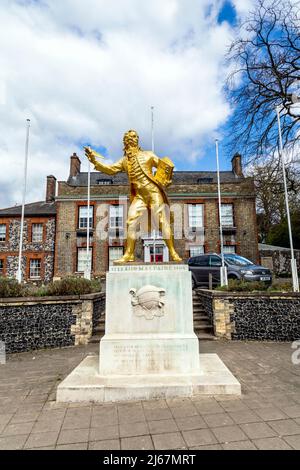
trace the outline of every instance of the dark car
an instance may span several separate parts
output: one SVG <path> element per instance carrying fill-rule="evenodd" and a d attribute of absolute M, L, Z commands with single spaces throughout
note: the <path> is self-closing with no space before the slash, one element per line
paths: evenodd
<path fill-rule="evenodd" d="M 240 280 L 265 282 L 271 285 L 272 281 L 272 274 L 270 270 L 261 266 L 256 265 L 249 260 L 241 256 L 234 254 L 224 254 L 225 263 L 227 270 L 228 279 L 235 279 Z M 215 286 L 220 284 L 220 268 L 222 264 L 221 256 L 217 254 L 206 254 L 193 257 L 188 260 L 189 269 L 192 273 L 192 280 L 193 288 L 198 286 L 203 287 L 209 287 L 209 274 L 212 273 L 212 284 Z"/>

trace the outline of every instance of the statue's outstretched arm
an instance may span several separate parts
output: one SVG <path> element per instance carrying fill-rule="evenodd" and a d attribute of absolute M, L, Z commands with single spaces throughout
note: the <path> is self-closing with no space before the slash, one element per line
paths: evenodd
<path fill-rule="evenodd" d="M 102 157 L 99 155 L 89 147 L 85 147 L 85 153 L 90 162 L 93 164 L 95 169 L 109 175 L 113 175 L 119 172 L 120 172 L 124 171 L 123 166 L 123 158 L 111 165 L 108 165 L 103 163 L 97 159 L 97 156 Z"/>

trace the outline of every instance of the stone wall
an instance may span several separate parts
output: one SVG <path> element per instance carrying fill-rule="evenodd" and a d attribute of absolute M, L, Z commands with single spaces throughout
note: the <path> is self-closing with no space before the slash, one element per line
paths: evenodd
<path fill-rule="evenodd" d="M 35 298 L 0 299 L 0 341 L 4 342 L 8 353 L 27 351 L 44 348 L 52 348 L 83 344 L 87 344 L 93 332 L 93 326 L 103 310 L 105 298 L 103 293 L 78 296 Z"/>
<path fill-rule="evenodd" d="M 214 326 L 214 333 L 216 337 L 237 340 L 260 340 L 283 341 L 292 341 L 300 339 L 300 294 L 290 293 L 227 293 L 215 291 L 201 290 L 197 290 L 202 301 L 203 305 L 209 316 L 212 316 L 212 323 Z"/>
<path fill-rule="evenodd" d="M 260 254 L 261 264 L 265 265 L 267 264 L 269 265 L 265 267 L 269 267 L 273 271 L 276 276 L 285 275 L 285 274 L 291 276 L 291 253 L 289 249 L 277 250 L 269 250 L 260 248 Z M 300 272 L 300 250 L 294 250 L 295 258 L 297 262 L 298 271 Z"/>

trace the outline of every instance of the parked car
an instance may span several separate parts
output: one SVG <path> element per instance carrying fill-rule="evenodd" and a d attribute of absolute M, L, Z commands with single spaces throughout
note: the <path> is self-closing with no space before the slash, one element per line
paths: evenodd
<path fill-rule="evenodd" d="M 227 271 L 228 279 L 235 279 L 240 280 L 265 282 L 271 285 L 272 281 L 272 274 L 270 270 L 259 265 L 256 265 L 246 258 L 235 254 L 224 254 L 225 264 L 227 267 Z M 222 259 L 220 255 L 216 254 L 204 254 L 195 257 L 191 257 L 188 261 L 189 269 L 192 273 L 192 280 L 193 288 L 198 287 L 209 287 L 209 275 L 211 272 L 213 286 L 220 285 L 220 268 L 222 264 Z"/>

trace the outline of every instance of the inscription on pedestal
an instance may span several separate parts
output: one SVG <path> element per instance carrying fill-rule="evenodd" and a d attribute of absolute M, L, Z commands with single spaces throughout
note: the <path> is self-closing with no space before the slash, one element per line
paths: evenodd
<path fill-rule="evenodd" d="M 137 271 L 185 271 L 189 270 L 187 265 L 179 264 L 180 265 L 174 264 L 175 265 L 169 264 L 155 265 L 151 263 L 151 264 L 132 265 L 114 266 L 110 266 L 109 269 L 110 272 L 116 272 Z"/>
<path fill-rule="evenodd" d="M 161 368 L 162 363 L 168 368 L 168 362 L 173 360 L 177 356 L 188 351 L 188 346 L 185 344 L 161 344 L 157 344 L 153 347 L 149 347 L 142 345 L 135 344 L 131 345 L 115 345 L 112 350 L 112 362 L 121 366 L 123 365 L 127 368 L 135 367 L 140 364 L 143 368 L 156 370 Z"/>

